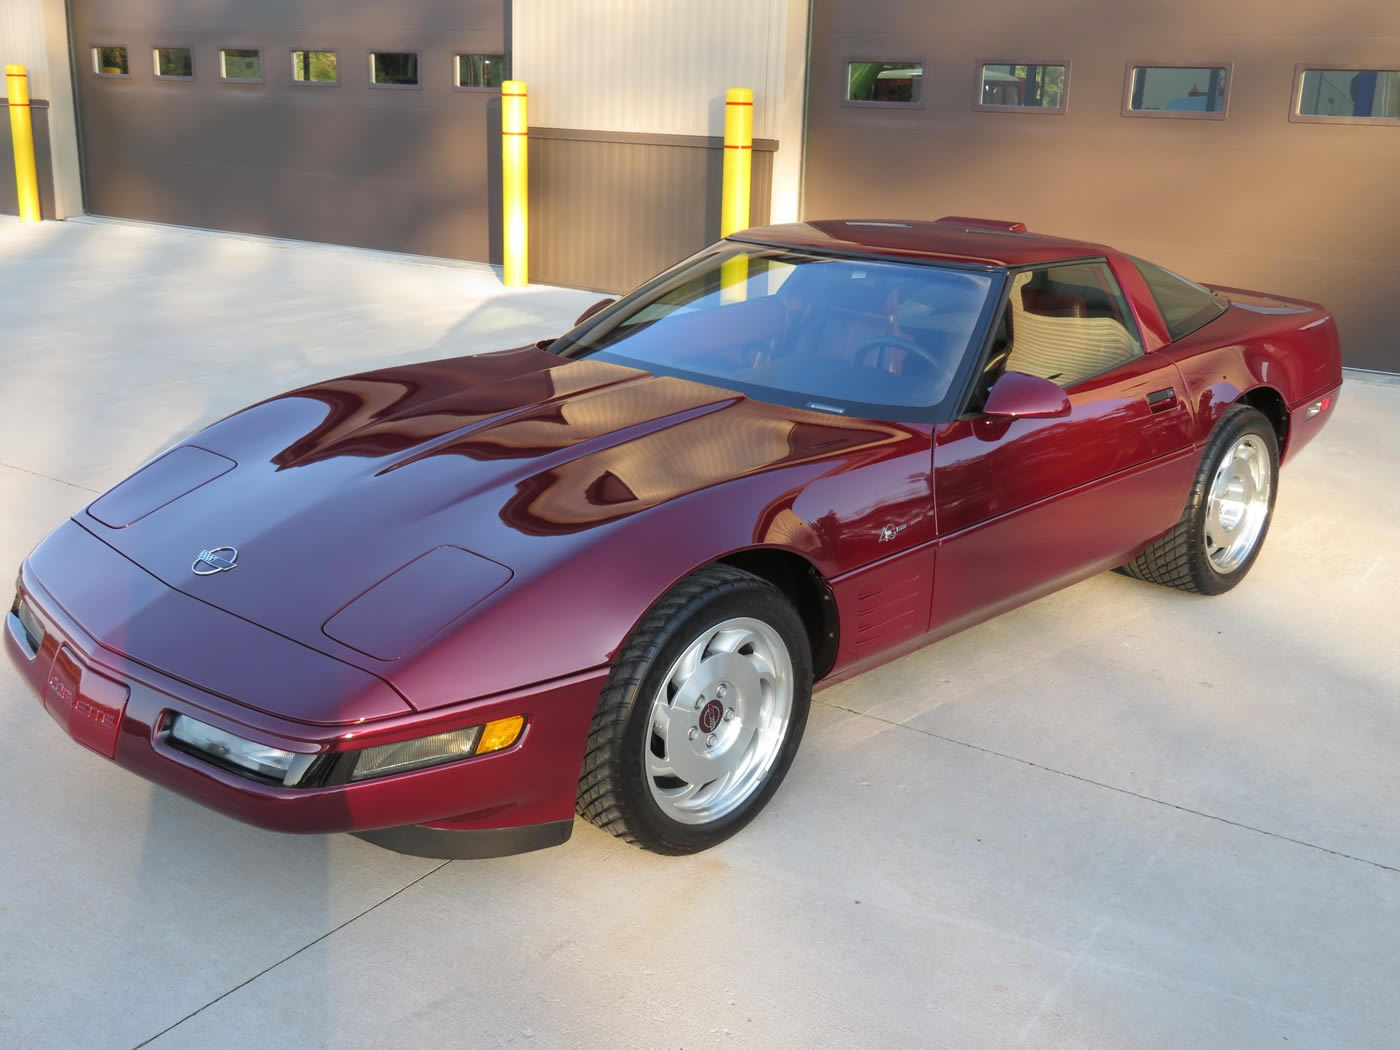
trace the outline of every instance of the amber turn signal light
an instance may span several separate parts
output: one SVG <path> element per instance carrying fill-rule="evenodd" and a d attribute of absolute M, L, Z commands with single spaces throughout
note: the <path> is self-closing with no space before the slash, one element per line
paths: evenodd
<path fill-rule="evenodd" d="M 526 722 L 523 716 L 517 715 L 487 723 L 483 728 L 475 753 L 479 755 L 501 750 L 509 747 L 517 741 Z"/>

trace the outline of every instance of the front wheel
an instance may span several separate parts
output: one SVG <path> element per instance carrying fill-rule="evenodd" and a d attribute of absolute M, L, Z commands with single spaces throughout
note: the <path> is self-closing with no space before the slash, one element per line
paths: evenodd
<path fill-rule="evenodd" d="M 783 595 L 766 581 L 728 566 L 714 564 L 683 580 L 648 612 L 621 651 L 598 703 L 581 772 L 578 812 L 603 829 L 658 853 L 693 853 L 723 841 L 750 821 L 773 795 L 791 763 L 805 727 L 811 691 L 810 646 L 799 615 Z"/>
<path fill-rule="evenodd" d="M 1208 438 L 1183 516 L 1173 530 L 1155 541 L 1122 570 L 1130 576 L 1196 593 L 1216 595 L 1234 588 L 1253 566 L 1267 533 L 1276 497 L 1279 460 L 1277 439 L 1271 423 L 1256 409 L 1238 403 L 1227 410 Z"/>

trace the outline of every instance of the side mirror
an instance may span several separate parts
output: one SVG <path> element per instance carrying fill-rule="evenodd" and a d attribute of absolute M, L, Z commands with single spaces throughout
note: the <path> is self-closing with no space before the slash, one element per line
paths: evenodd
<path fill-rule="evenodd" d="M 583 323 L 604 309 L 616 302 L 617 298 L 604 298 L 594 303 L 579 315 L 574 324 L 575 328 Z"/>
<path fill-rule="evenodd" d="M 983 409 L 985 415 L 1010 419 L 1021 418 L 1050 418 L 1068 415 L 1071 408 L 1070 402 L 1063 389 L 1050 380 L 1013 371 L 1004 373 L 993 385 Z"/>

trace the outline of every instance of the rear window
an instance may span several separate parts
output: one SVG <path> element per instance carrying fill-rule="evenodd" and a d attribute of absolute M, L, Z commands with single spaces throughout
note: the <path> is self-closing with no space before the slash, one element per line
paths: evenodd
<path fill-rule="evenodd" d="M 1227 307 L 1226 302 L 1215 293 L 1159 266 L 1134 258 L 1134 263 L 1148 285 L 1173 341 L 1181 339 L 1218 317 Z"/>

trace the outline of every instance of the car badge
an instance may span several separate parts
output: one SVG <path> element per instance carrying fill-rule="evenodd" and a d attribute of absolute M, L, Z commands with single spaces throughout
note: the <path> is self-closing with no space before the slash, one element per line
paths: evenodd
<path fill-rule="evenodd" d="M 887 542 L 892 540 L 901 532 L 907 528 L 907 524 L 902 524 L 898 525 L 886 525 L 881 528 L 878 535 L 880 542 Z"/>
<path fill-rule="evenodd" d="M 238 552 L 236 548 L 228 546 L 224 546 L 211 549 L 202 550 L 193 563 L 192 570 L 196 575 L 207 576 L 216 574 L 234 569 L 237 564 Z"/>

